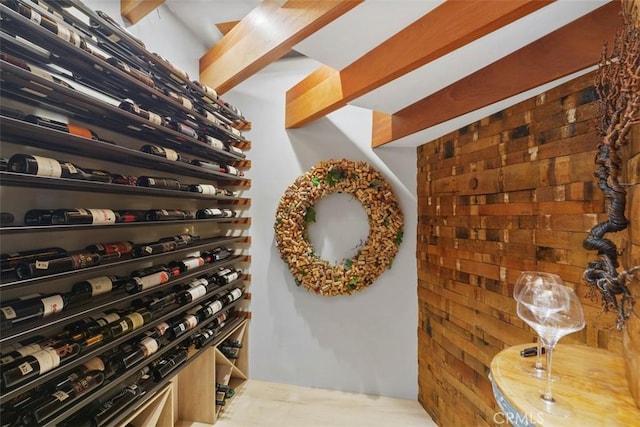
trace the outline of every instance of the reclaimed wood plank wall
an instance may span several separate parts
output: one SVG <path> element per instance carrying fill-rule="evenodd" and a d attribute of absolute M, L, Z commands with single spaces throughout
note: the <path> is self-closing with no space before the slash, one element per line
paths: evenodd
<path fill-rule="evenodd" d="M 582 248 L 582 242 L 591 226 L 606 218 L 604 199 L 594 176 L 594 155 L 598 141 L 594 121 L 598 111 L 593 72 L 583 76 L 422 146 L 418 147 L 418 230 L 417 247 L 419 314 L 419 401 L 440 426 L 479 426 L 495 424 L 496 407 L 487 375 L 492 358 L 502 349 L 517 344 L 535 341 L 535 333 L 517 317 L 512 296 L 514 282 L 522 270 L 539 270 L 557 273 L 580 295 L 588 318 L 586 328 L 561 340 L 621 352 L 621 334 L 614 329 L 615 316 L 601 313 L 600 299 L 592 298 L 582 276 L 585 265 L 596 257 Z M 630 246 L 625 255 L 640 259 L 640 186 L 636 185 L 630 190 L 629 219 L 634 218 L 635 232 L 626 231 L 610 237 L 621 247 Z M 624 151 L 629 160 L 626 174 L 627 182 L 640 183 L 640 133 L 636 128 L 633 142 Z"/>

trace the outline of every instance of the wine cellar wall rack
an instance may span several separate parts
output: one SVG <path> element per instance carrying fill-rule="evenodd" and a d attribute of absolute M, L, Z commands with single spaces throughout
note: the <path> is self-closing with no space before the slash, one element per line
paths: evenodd
<path fill-rule="evenodd" d="M 252 146 L 243 133 L 252 126 L 237 108 L 146 47 L 104 13 L 92 10 L 80 1 L 0 0 L 0 159 L 2 275 L 0 279 L 0 374 L 0 417 L 3 425 L 115 426 L 152 424 L 172 426 L 186 420 L 213 424 L 247 379 L 247 350 L 251 275 L 247 271 L 252 260 L 248 254 L 251 199 L 242 196 L 252 183 L 244 174 L 252 167 L 246 153 Z M 167 417 L 150 419 L 146 406 L 162 404 Z M 168 403 L 158 398 L 170 392 Z M 97 370 L 94 361 L 99 359 L 103 365 Z"/>

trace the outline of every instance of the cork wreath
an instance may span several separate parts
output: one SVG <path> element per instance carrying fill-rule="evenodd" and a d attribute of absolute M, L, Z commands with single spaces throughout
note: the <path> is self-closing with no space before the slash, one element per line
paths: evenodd
<path fill-rule="evenodd" d="M 292 185 L 287 188 L 278 205 L 275 223 L 276 244 L 282 259 L 286 262 L 296 281 L 297 285 L 317 294 L 326 296 L 345 295 L 356 293 L 371 285 L 384 270 L 390 268 L 403 237 L 403 215 L 390 185 L 378 171 L 365 162 L 342 159 L 322 161 L 304 174 L 298 177 Z M 368 217 L 369 233 L 367 239 L 352 258 L 333 265 L 316 254 L 307 232 L 307 225 L 315 221 L 314 205 L 322 198 L 336 192 L 350 193 L 360 202 Z"/>

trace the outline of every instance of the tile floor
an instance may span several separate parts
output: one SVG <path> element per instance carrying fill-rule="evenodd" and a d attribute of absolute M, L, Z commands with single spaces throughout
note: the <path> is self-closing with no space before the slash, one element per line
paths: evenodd
<path fill-rule="evenodd" d="M 279 384 L 250 380 L 236 398 L 231 403 L 223 415 L 216 423 L 215 427 L 397 427 L 437 427 L 417 401 L 399 399 Z M 205 427 L 207 424 L 193 423 L 181 423 L 181 427 Z"/>

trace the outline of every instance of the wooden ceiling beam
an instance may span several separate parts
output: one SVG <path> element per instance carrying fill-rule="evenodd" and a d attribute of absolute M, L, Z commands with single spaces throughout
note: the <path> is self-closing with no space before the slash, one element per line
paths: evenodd
<path fill-rule="evenodd" d="M 536 41 L 433 94 L 393 114 L 374 113 L 373 118 L 372 147 L 377 147 L 526 91 L 597 64 L 605 40 L 611 44 L 616 31 L 621 25 L 620 2 L 610 2 L 603 6 Z"/>
<path fill-rule="evenodd" d="M 514 0 L 508 1 L 489 0 L 485 1 L 448 1 L 439 6 L 340 71 L 330 73 L 325 69 L 313 73 L 287 92 L 286 119 L 286 128 L 300 127 L 344 106 L 349 102 L 409 72 L 414 70 L 551 3 L 554 0 Z M 332 82 L 318 81 L 318 74 L 327 76 Z M 338 80 L 336 84 L 336 72 Z"/>
<path fill-rule="evenodd" d="M 121 14 L 129 23 L 134 24 L 138 22 L 147 15 L 166 1 L 164 0 L 120 0 L 120 6 Z"/>
<path fill-rule="evenodd" d="M 281 7 L 277 0 L 264 0 L 221 39 L 214 47 L 201 57 L 199 65 L 200 73 L 199 80 L 222 94 L 263 68 L 286 54 L 299 42 L 362 2 L 364 0 L 289 0 Z"/>

